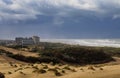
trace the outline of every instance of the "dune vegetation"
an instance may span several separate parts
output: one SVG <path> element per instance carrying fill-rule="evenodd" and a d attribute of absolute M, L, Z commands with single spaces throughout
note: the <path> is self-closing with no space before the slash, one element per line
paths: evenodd
<path fill-rule="evenodd" d="M 24 46 L 21 48 L 21 46 L 8 46 L 8 47 L 21 50 L 20 49 L 25 48 L 29 50 L 30 49 L 31 51 L 29 52 L 37 52 L 39 53 L 39 57 L 31 57 L 33 56 L 28 57 L 18 54 L 13 54 L 7 51 L 8 52 L 0 50 L 2 51 L 0 52 L 3 52 L 7 54 L 7 56 L 23 61 L 33 63 L 39 62 L 39 63 L 43 62 L 48 63 L 53 62 L 54 64 L 59 63 L 77 64 L 81 65 L 94 64 L 106 63 L 107 62 L 113 61 L 115 60 L 111 57 L 114 56 L 120 56 L 117 53 L 120 49 L 114 48 L 110 49 L 112 48 L 106 47 L 89 47 L 74 45 L 70 45 L 58 43 L 53 43 L 43 42 L 38 46 Z M 118 51 L 116 52 L 114 54 L 114 51 Z"/>

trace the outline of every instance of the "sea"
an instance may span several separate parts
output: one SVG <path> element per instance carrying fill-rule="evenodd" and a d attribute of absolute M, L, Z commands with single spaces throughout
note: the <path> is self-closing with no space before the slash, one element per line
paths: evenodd
<path fill-rule="evenodd" d="M 58 43 L 62 43 L 66 44 L 75 45 L 87 46 L 91 46 L 104 47 L 113 47 L 120 48 L 120 39 L 42 39 L 39 41 L 43 42 L 47 42 Z"/>

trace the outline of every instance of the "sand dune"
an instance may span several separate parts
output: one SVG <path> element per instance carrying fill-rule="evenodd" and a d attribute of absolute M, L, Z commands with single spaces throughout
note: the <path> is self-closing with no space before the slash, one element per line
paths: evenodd
<path fill-rule="evenodd" d="M 89 70 L 85 68 L 84 71 L 85 72 L 78 70 L 78 72 L 74 73 L 73 73 L 59 78 L 119 78 L 120 76 L 120 70 L 119 72 L 120 68 L 120 65 L 114 65 L 112 66 L 107 66 L 103 67 L 103 70 L 98 69 L 100 68 L 95 68 L 95 70 Z"/>
<path fill-rule="evenodd" d="M 109 63 L 98 65 L 94 65 L 80 66 L 64 65 L 59 65 L 61 64 L 56 65 L 52 65 L 52 63 L 48 64 L 43 63 L 39 64 L 31 64 L 19 61 L 11 58 L 4 55 L 0 55 L 0 72 L 4 73 L 5 77 L 8 78 L 120 78 L 120 58 L 114 58 L 117 59 L 117 60 L 118 61 Z M 13 49 L 10 49 L 10 50 L 12 53 Z M 29 52 L 28 55 L 31 55 Z M 7 48 L 8 49 L 9 51 L 9 48 Z M 16 49 L 15 51 L 17 51 Z"/>
<path fill-rule="evenodd" d="M 120 76 L 120 65 L 104 65 L 88 66 L 90 65 L 86 66 L 79 66 L 63 65 L 56 65 L 54 66 L 50 64 L 43 64 L 45 63 L 39 64 L 33 64 L 23 63 L 19 63 L 19 61 L 18 61 L 14 63 L 12 63 L 1 57 L 0 58 L 0 72 L 4 73 L 6 78 L 108 78 L 106 77 L 111 78 L 119 78 Z M 35 70 L 40 70 L 38 69 L 43 69 L 47 71 L 45 73 L 35 72 Z M 60 71 L 61 75 L 56 75 L 54 70 L 52 69 L 56 69 L 59 73 Z M 63 71 L 64 69 L 64 73 Z M 4 61 L 6 62 L 3 62 Z"/>

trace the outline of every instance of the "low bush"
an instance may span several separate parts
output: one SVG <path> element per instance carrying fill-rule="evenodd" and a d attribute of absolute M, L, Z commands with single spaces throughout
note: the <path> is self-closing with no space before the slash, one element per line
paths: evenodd
<path fill-rule="evenodd" d="M 62 74 L 61 73 L 57 71 L 58 72 L 54 72 L 56 76 L 62 76 Z"/>
<path fill-rule="evenodd" d="M 0 78 L 5 78 L 4 74 L 0 72 Z"/>
<path fill-rule="evenodd" d="M 43 74 L 47 72 L 46 70 L 42 69 L 37 69 L 32 72 L 34 72 Z"/>
<path fill-rule="evenodd" d="M 113 60 L 113 58 L 108 54 L 103 51 L 104 50 L 98 49 L 100 50 L 92 48 L 80 47 L 65 47 L 67 48 L 57 49 L 51 49 L 47 51 L 46 50 L 42 52 L 40 52 L 40 56 L 43 57 L 48 57 L 52 59 L 53 58 L 57 60 L 59 60 L 60 63 L 65 63 L 63 62 L 69 63 L 84 64 L 95 64 L 108 62 Z"/>

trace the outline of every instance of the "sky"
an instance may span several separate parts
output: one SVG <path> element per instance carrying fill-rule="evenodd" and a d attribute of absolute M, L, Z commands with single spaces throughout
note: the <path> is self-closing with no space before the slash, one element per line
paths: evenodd
<path fill-rule="evenodd" d="M 44 39 L 45 38 L 70 39 L 77 39 L 100 38 L 120 38 L 120 0 L 0 0 L 0 39 L 13 39 L 16 37 L 27 37 L 35 35 L 39 36 Z"/>

